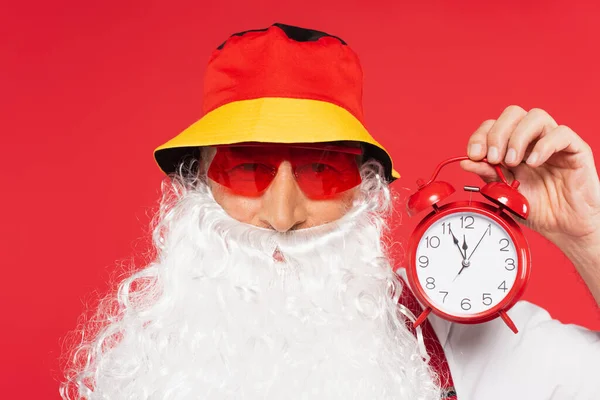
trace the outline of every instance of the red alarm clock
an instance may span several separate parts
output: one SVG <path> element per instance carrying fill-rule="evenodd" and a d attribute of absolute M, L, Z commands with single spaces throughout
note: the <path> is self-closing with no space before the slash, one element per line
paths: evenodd
<path fill-rule="evenodd" d="M 448 182 L 435 180 L 441 169 L 448 164 L 468 159 L 468 157 L 454 157 L 439 164 L 428 182 L 417 181 L 419 188 L 408 200 L 407 209 L 410 216 L 432 208 L 431 212 L 420 221 L 410 238 L 407 278 L 414 293 L 425 309 L 413 324 L 418 327 L 431 312 L 447 320 L 459 323 L 477 324 L 501 317 L 511 330 L 517 334 L 517 328 L 506 312 L 521 298 L 530 276 L 531 257 L 527 241 L 519 225 L 508 213 L 514 214 L 524 219 L 528 218 L 529 208 L 528 200 L 518 191 L 519 182 L 515 180 L 509 185 L 499 165 L 493 165 L 502 182 L 490 182 L 482 187 L 464 186 L 466 192 L 479 192 L 488 202 L 468 200 L 439 204 L 456 191 Z"/>

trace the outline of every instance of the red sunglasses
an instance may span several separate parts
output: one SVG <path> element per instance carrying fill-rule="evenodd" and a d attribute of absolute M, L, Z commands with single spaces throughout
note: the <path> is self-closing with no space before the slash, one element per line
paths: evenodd
<path fill-rule="evenodd" d="M 216 154 L 207 173 L 208 177 L 231 190 L 235 194 L 250 197 L 258 197 L 267 189 L 274 179 L 281 163 L 285 160 L 290 161 L 296 181 L 303 192 L 307 197 L 315 200 L 326 199 L 357 186 L 362 181 L 357 163 L 356 156 L 362 154 L 362 148 L 319 144 L 275 144 L 251 143 L 247 144 L 221 145 L 216 147 Z"/>

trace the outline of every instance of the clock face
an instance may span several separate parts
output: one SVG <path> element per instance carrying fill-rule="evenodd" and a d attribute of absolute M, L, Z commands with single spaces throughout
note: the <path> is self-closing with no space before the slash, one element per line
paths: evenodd
<path fill-rule="evenodd" d="M 458 316 L 467 316 L 484 312 L 498 305 L 508 294 L 515 283 L 518 271 L 519 258 L 514 244 L 510 236 L 504 228 L 491 218 L 477 213 L 469 212 L 456 212 L 441 218 L 433 223 L 422 236 L 418 245 L 415 258 L 417 278 L 420 285 L 434 307 L 448 314 Z"/>

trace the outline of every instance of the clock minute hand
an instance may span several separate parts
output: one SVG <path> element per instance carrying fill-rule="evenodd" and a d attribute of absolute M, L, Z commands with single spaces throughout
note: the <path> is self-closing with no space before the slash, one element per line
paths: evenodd
<path fill-rule="evenodd" d="M 489 228 L 489 225 L 484 232 L 484 233 L 473 250 L 470 255 L 467 259 L 467 260 L 471 260 L 470 259 L 479 245 L 482 241 L 486 234 Z"/>
<path fill-rule="evenodd" d="M 464 261 L 466 258 L 466 248 L 464 253 L 459 244 L 459 242 L 452 231 L 450 227 L 449 230 L 453 238 L 453 241 L 457 248 L 458 248 L 462 258 L 463 258 Z"/>

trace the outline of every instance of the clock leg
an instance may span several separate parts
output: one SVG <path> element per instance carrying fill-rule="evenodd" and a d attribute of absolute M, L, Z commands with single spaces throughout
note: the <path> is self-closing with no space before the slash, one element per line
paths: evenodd
<path fill-rule="evenodd" d="M 507 313 L 503 310 L 502 310 L 498 312 L 500 316 L 506 324 L 515 334 L 518 333 L 518 330 L 516 326 L 512 320 L 510 318 Z"/>
<path fill-rule="evenodd" d="M 413 325 L 414 327 L 415 328 L 416 328 L 422 324 L 426 319 L 430 313 L 432 308 L 428 307 L 423 310 L 423 311 L 415 321 Z"/>

